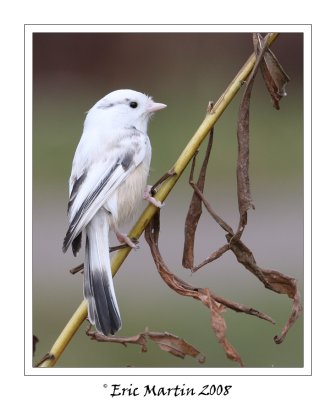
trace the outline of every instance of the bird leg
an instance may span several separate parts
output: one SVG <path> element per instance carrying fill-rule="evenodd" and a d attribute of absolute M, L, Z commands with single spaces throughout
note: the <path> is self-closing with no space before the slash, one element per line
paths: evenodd
<path fill-rule="evenodd" d="M 151 194 L 151 192 L 152 186 L 148 185 L 147 184 L 145 191 L 143 195 L 143 198 L 153 205 L 158 208 L 162 208 L 164 205 L 164 203 L 162 203 L 158 200 L 154 198 Z"/>
<path fill-rule="evenodd" d="M 128 245 L 130 247 L 134 249 L 138 249 L 139 247 L 134 241 L 125 234 L 121 233 L 118 230 L 116 233 L 116 236 L 118 240 L 120 243 L 124 243 Z"/>

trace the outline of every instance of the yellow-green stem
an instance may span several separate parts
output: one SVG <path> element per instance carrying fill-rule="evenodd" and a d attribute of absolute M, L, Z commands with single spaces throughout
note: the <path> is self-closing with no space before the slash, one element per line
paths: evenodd
<path fill-rule="evenodd" d="M 207 114 L 205 118 L 189 142 L 172 168 L 175 174 L 163 182 L 155 197 L 162 202 L 164 201 L 170 192 L 207 135 L 216 122 L 230 103 L 252 70 L 256 60 L 255 54 L 252 54 L 214 106 L 211 112 Z M 61 333 L 51 349 L 49 353 L 50 357 L 41 363 L 40 367 L 50 367 L 54 366 L 64 350 L 87 316 L 87 306 L 86 301 L 83 301 L 73 315 Z M 132 229 L 129 234 L 130 237 L 139 238 L 145 229 L 147 225 L 158 209 L 150 204 L 144 211 Z M 131 250 L 129 247 L 118 251 L 112 261 L 112 275 L 116 273 Z M 271 45 L 279 34 L 271 32 L 268 36 L 268 44 Z"/>

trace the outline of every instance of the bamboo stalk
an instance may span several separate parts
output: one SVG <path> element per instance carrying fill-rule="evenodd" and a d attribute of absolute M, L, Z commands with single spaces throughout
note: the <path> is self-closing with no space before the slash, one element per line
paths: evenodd
<path fill-rule="evenodd" d="M 171 169 L 175 174 L 166 179 L 159 189 L 155 197 L 162 202 L 166 199 L 181 175 L 211 129 L 227 107 L 248 77 L 254 66 L 256 59 L 254 52 L 246 62 L 224 92 L 217 101 L 211 112 L 207 114 L 203 121 Z M 80 305 L 71 318 L 59 336 L 48 354 L 49 357 L 38 366 L 42 367 L 51 367 L 55 365 L 68 344 L 87 316 L 87 305 L 85 299 Z M 139 238 L 145 229 L 147 225 L 158 209 L 154 205 L 149 205 L 144 211 L 132 229 L 129 234 L 130 237 Z M 128 247 L 118 251 L 112 261 L 112 274 L 114 276 L 132 249 Z M 275 41 L 279 34 L 271 32 L 268 36 L 268 44 L 270 45 Z"/>

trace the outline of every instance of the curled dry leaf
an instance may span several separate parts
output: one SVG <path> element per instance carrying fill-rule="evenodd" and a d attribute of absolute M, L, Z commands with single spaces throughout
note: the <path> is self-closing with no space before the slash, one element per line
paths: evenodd
<path fill-rule="evenodd" d="M 202 213 L 202 201 L 194 191 L 185 222 L 185 238 L 183 256 L 182 263 L 183 267 L 193 270 L 194 268 L 194 242 L 198 223 Z M 203 192 L 205 183 L 206 172 L 212 146 L 213 140 L 214 128 L 212 128 L 209 134 L 209 138 L 205 156 L 202 165 L 197 182 L 197 186 L 201 192 Z M 189 184 L 193 184 L 193 176 L 196 160 L 196 153 L 193 159 L 189 180 Z M 209 102 L 207 113 L 211 112 L 213 106 L 213 102 Z"/>
<path fill-rule="evenodd" d="M 89 325 L 89 327 L 86 331 L 87 336 L 88 336 L 93 340 L 100 342 L 118 343 L 123 345 L 123 346 L 127 347 L 127 344 L 136 344 L 141 346 L 141 351 L 143 352 L 147 352 L 147 343 L 146 339 L 142 333 L 129 337 L 107 336 L 91 330 L 91 325 Z"/>
<path fill-rule="evenodd" d="M 292 308 L 292 312 L 285 325 L 282 331 L 280 336 L 276 335 L 273 340 L 278 344 L 282 343 L 286 336 L 289 330 L 296 321 L 302 312 L 301 298 L 300 293 L 298 289 L 296 279 L 280 273 L 280 272 L 272 270 L 267 270 L 263 269 L 263 274 L 274 291 L 281 294 L 286 294 L 289 298 L 293 300 Z"/>
<path fill-rule="evenodd" d="M 241 367 L 243 364 L 242 360 L 238 353 L 231 344 L 228 340 L 226 335 L 227 327 L 225 320 L 220 314 L 224 311 L 224 306 L 216 302 L 211 295 L 210 290 L 206 289 L 208 300 L 207 304 L 210 309 L 211 313 L 211 325 L 219 343 L 224 349 L 228 358 L 239 363 Z"/>
<path fill-rule="evenodd" d="M 239 226 L 237 231 L 237 235 L 241 236 L 244 229 L 247 223 L 247 212 L 250 208 L 254 208 L 251 195 L 249 176 L 249 121 L 250 103 L 253 86 L 257 72 L 263 59 L 263 56 L 267 48 L 267 35 L 256 57 L 256 62 L 250 75 L 246 83 L 245 89 L 239 109 L 237 131 L 238 151 L 236 171 L 237 179 L 237 192 L 240 217 Z"/>
<path fill-rule="evenodd" d="M 163 350 L 168 352 L 176 356 L 184 359 L 186 355 L 190 356 L 197 359 L 201 363 L 205 363 L 205 356 L 200 353 L 196 348 L 184 340 L 176 336 L 166 332 L 163 333 L 159 332 L 146 332 L 146 335 L 153 341 Z"/>
<path fill-rule="evenodd" d="M 160 349 L 169 353 L 175 356 L 183 359 L 187 356 L 193 357 L 200 363 L 205 363 L 205 356 L 200 353 L 195 347 L 179 337 L 167 332 L 153 332 L 147 330 L 131 337 L 105 336 L 95 331 L 91 331 L 91 324 L 85 333 L 93 340 L 101 342 L 118 343 L 127 346 L 127 344 L 133 344 L 140 345 L 142 353 L 148 351 L 147 343 L 149 339 L 158 345 Z"/>
<path fill-rule="evenodd" d="M 264 55 L 263 60 L 260 67 L 264 81 L 269 92 L 271 96 L 274 107 L 278 110 L 281 108 L 279 103 L 282 97 L 286 96 L 286 85 L 290 80 L 290 79 L 274 54 L 270 49 L 267 49 Z M 253 39 L 255 50 L 257 55 L 261 48 L 262 38 L 260 34 L 254 34 Z"/>

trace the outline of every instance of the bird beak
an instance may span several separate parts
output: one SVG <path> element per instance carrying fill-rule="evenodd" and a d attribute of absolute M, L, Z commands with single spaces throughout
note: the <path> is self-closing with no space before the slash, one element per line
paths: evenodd
<path fill-rule="evenodd" d="M 154 103 L 151 103 L 149 107 L 147 109 L 148 112 L 151 113 L 152 113 L 167 107 L 168 106 L 162 103 L 158 103 L 152 102 Z"/>

